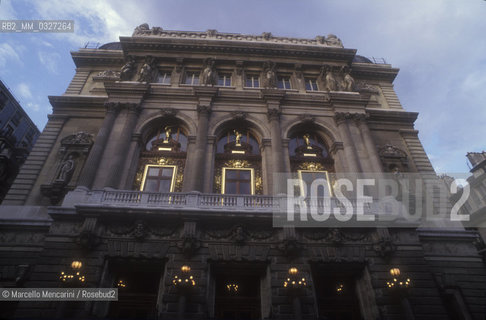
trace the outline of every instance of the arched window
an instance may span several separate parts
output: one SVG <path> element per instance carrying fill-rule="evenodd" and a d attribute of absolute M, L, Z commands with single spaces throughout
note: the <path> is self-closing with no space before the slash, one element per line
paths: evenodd
<path fill-rule="evenodd" d="M 219 138 L 216 146 L 215 175 L 214 192 L 226 194 L 262 194 L 261 164 L 260 145 L 257 139 L 248 127 L 235 125 L 233 129 L 227 129 Z"/>
<path fill-rule="evenodd" d="M 322 179 L 326 181 L 326 188 L 318 188 L 318 196 L 331 195 L 331 179 L 334 179 L 329 173 L 334 171 L 334 163 L 330 156 L 324 140 L 311 128 L 308 130 L 303 129 L 296 131 L 290 136 L 289 145 L 289 151 L 291 170 L 295 178 L 300 179 L 300 187 L 296 190 L 296 194 L 309 195 L 310 190 L 312 183 L 317 179 Z M 303 192 L 307 189 L 307 193 Z"/>
<path fill-rule="evenodd" d="M 139 166 L 135 183 L 135 188 L 147 192 L 165 193 L 170 192 L 178 192 L 182 191 L 183 175 L 185 165 L 187 145 L 187 135 L 182 127 L 176 121 L 160 124 L 146 134 L 140 156 Z"/>

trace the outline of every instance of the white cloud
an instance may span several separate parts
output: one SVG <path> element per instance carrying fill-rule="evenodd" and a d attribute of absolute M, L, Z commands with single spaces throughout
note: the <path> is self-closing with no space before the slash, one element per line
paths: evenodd
<path fill-rule="evenodd" d="M 6 43 L 2 43 L 1 45 L 0 43 L 0 67 L 3 68 L 9 63 L 12 61 L 19 63 L 21 63 L 21 61 L 20 57 L 18 53 L 10 44 Z"/>
<path fill-rule="evenodd" d="M 21 83 L 17 86 L 16 90 L 19 95 L 22 99 L 27 100 L 32 98 L 32 94 L 29 85 L 25 83 Z"/>
<path fill-rule="evenodd" d="M 30 103 L 26 103 L 28 104 L 26 105 L 28 109 L 35 111 L 39 111 L 40 110 L 40 106 L 38 104 L 29 102 Z"/>
<path fill-rule="evenodd" d="M 38 57 L 41 63 L 50 73 L 54 74 L 58 74 L 58 67 L 59 61 L 61 57 L 58 53 L 54 52 L 47 52 L 41 51 L 43 52 L 38 52 Z"/>

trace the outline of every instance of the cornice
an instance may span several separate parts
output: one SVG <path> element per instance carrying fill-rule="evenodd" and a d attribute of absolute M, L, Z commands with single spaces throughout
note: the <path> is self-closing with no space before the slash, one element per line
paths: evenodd
<path fill-rule="evenodd" d="M 418 116 L 417 112 L 400 111 L 385 109 L 365 109 L 370 116 L 368 120 L 369 123 L 381 123 L 379 124 L 388 123 L 397 123 L 413 125 Z"/>
<path fill-rule="evenodd" d="M 71 51 L 71 55 L 74 62 L 77 68 L 81 67 L 104 66 L 115 66 L 119 67 L 124 64 L 125 59 L 122 50 L 111 50 L 89 49 L 81 49 L 78 51 Z"/>
<path fill-rule="evenodd" d="M 104 104 L 107 98 L 106 96 L 69 95 L 64 95 L 60 96 L 47 96 L 54 110 L 56 109 L 63 108 L 81 107 L 86 108 L 104 108 Z"/>
<path fill-rule="evenodd" d="M 357 51 L 356 49 L 348 49 L 335 47 L 300 45 L 292 45 L 280 43 L 266 42 L 242 42 L 226 40 L 211 40 L 193 39 L 189 38 L 185 39 L 178 38 L 174 39 L 169 38 L 147 37 L 120 37 L 121 45 L 123 50 L 126 55 L 136 55 L 137 52 L 149 53 L 155 57 L 157 52 L 163 53 L 172 52 L 178 52 L 214 54 L 238 54 L 242 55 L 277 56 L 316 58 L 330 60 L 344 61 L 348 63 L 351 63 Z"/>
<path fill-rule="evenodd" d="M 399 72 L 399 68 L 394 68 L 387 64 L 381 64 L 359 63 L 352 63 L 352 72 L 353 76 L 357 79 L 370 80 L 383 80 L 393 82 Z"/>

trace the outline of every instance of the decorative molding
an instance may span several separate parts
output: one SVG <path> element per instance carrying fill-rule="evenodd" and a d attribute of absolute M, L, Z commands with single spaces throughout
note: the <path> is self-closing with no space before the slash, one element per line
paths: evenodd
<path fill-rule="evenodd" d="M 336 36 L 332 34 L 327 35 L 327 37 L 321 36 L 317 36 L 313 39 L 296 38 L 288 37 L 278 37 L 274 36 L 269 32 L 265 32 L 260 35 L 250 35 L 231 33 L 221 33 L 213 29 L 204 32 L 194 31 L 180 31 L 164 30 L 159 27 L 153 27 L 150 29 L 148 24 L 145 23 L 135 28 L 132 37 L 154 37 L 174 39 L 179 39 L 204 40 L 208 39 L 238 41 L 255 43 L 256 42 L 271 42 L 277 44 L 300 45 L 305 45 L 323 47 L 330 47 L 343 48 L 342 41 Z"/>

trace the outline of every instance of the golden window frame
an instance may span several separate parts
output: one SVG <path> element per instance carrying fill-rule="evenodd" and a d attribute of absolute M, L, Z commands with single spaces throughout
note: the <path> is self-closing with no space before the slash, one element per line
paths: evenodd
<path fill-rule="evenodd" d="M 239 168 L 227 167 L 223 167 L 222 170 L 222 179 L 221 190 L 221 194 L 225 194 L 226 176 L 226 170 L 249 170 L 250 172 L 251 196 L 255 194 L 255 175 L 254 168 Z"/>
<path fill-rule="evenodd" d="M 158 168 L 173 168 L 173 172 L 171 180 L 170 191 L 168 192 L 174 192 L 176 178 L 177 172 L 177 166 L 175 165 L 160 165 L 148 164 L 146 165 L 145 166 L 142 181 L 140 187 L 140 191 L 143 191 L 145 184 L 149 168 L 151 167 Z"/>
<path fill-rule="evenodd" d="M 333 194 L 330 182 L 329 177 L 328 171 L 324 170 L 297 170 L 298 176 L 298 178 L 300 182 L 300 189 L 301 195 L 304 194 L 303 189 L 304 189 L 303 185 L 304 181 L 302 175 L 302 173 L 324 173 L 326 178 L 327 184 L 328 184 L 329 196 L 333 197 Z"/>

